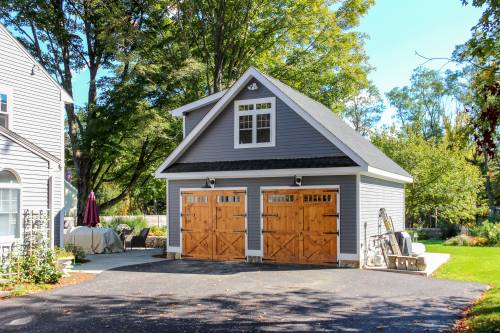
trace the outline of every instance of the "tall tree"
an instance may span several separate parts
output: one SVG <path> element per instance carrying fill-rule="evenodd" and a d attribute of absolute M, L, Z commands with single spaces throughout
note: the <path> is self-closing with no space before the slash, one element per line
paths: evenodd
<path fill-rule="evenodd" d="M 483 185 L 479 168 L 471 163 L 472 150 L 456 147 L 450 141 L 453 137 L 446 136 L 438 140 L 426 140 L 421 133 L 410 131 L 404 133 L 386 132 L 378 133 L 372 136 L 372 142 L 413 176 L 414 182 L 405 187 L 406 197 L 405 202 L 406 216 L 411 224 L 423 224 L 428 216 L 434 215 L 436 208 L 441 219 L 454 223 L 466 224 L 475 222 L 476 214 L 484 212 L 478 195 Z"/>
<path fill-rule="evenodd" d="M 360 88 L 367 85 L 366 73 L 369 69 L 363 47 L 363 35 L 353 30 L 359 23 L 360 17 L 364 15 L 372 4 L 374 0 L 343 0 L 335 1 L 317 0 L 213 0 L 205 1 L 190 0 L 180 2 L 177 16 L 183 36 L 191 46 L 193 56 L 204 65 L 204 75 L 200 83 L 203 89 L 197 93 L 216 92 L 230 86 L 249 66 L 254 65 L 268 73 L 333 108 L 341 108 L 346 99 L 357 94 Z"/>
<path fill-rule="evenodd" d="M 372 83 L 368 88 L 361 91 L 360 94 L 351 98 L 347 101 L 345 109 L 342 114 L 353 126 L 355 130 L 364 136 L 369 135 L 374 130 L 374 126 L 378 123 L 385 108 L 382 99 L 378 90 Z"/>
<path fill-rule="evenodd" d="M 179 83 L 189 72 L 178 75 L 184 67 L 184 53 L 177 49 L 171 30 L 172 24 L 170 8 L 171 3 L 166 1 L 122 1 L 106 2 L 94 0 L 58 0 L 54 1 L 38 0 L 0 0 L 0 20 L 14 31 L 18 37 L 44 66 L 59 80 L 68 93 L 73 94 L 72 73 L 82 70 L 88 71 L 89 77 L 86 106 L 79 108 L 70 105 L 66 106 L 67 131 L 72 164 L 76 174 L 78 193 L 78 221 L 82 221 L 86 197 L 91 190 L 99 190 L 105 182 L 113 182 L 121 186 L 117 195 L 100 204 L 100 208 L 106 208 L 121 200 L 137 186 L 148 179 L 152 166 L 172 149 L 179 140 L 180 127 L 166 112 L 165 105 L 175 93 Z M 146 47 L 162 54 L 161 63 L 143 63 L 138 56 Z M 159 74 L 164 83 L 160 85 L 146 74 L 149 70 Z M 149 29 L 162 32 L 162 34 L 152 34 Z"/>
<path fill-rule="evenodd" d="M 443 122 L 446 116 L 452 116 L 461 109 L 460 95 L 461 93 L 459 77 L 455 72 L 448 71 L 443 75 L 437 71 L 419 67 L 414 72 L 411 77 L 409 86 L 394 88 L 386 94 L 390 104 L 396 109 L 396 117 L 404 127 L 410 127 L 412 130 L 422 134 L 425 139 L 440 139 L 443 135 Z"/>

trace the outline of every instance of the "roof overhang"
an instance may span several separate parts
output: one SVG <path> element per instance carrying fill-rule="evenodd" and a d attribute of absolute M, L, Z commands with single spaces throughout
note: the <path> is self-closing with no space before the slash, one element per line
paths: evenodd
<path fill-rule="evenodd" d="M 261 170 L 228 171 L 202 172 L 174 173 L 163 173 L 157 178 L 165 178 L 171 180 L 178 180 L 199 179 L 214 178 L 218 179 L 223 178 L 259 178 L 282 177 L 305 176 L 320 176 L 343 175 L 356 175 L 364 170 L 360 167 L 336 167 L 334 168 L 316 168 L 294 169 L 283 169 Z"/>
<path fill-rule="evenodd" d="M 180 117 L 185 115 L 185 113 L 188 113 L 194 110 L 199 108 L 216 102 L 225 94 L 227 90 L 223 90 L 223 91 L 218 92 L 200 99 L 191 103 L 182 106 L 171 111 L 172 116 Z"/>
<path fill-rule="evenodd" d="M 361 174 L 372 177 L 386 180 L 398 182 L 403 183 L 413 183 L 413 177 L 409 177 L 389 172 L 369 166 L 368 165 L 368 169 L 365 171 L 361 172 Z"/>

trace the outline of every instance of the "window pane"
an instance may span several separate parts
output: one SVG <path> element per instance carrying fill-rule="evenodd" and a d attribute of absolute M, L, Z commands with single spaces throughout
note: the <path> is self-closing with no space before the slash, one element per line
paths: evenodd
<path fill-rule="evenodd" d="M 14 236 L 19 237 L 19 225 L 20 221 L 19 206 L 19 196 L 20 190 L 16 189 L 0 189 L 0 236 Z"/>
<path fill-rule="evenodd" d="M 7 126 L 8 124 L 8 118 L 7 114 L 1 114 L 0 112 L 0 126 L 5 128 L 9 127 Z"/>
<path fill-rule="evenodd" d="M 270 129 L 268 128 L 266 129 L 257 129 L 257 143 L 266 143 L 270 142 Z"/>
<path fill-rule="evenodd" d="M 240 130 L 239 137 L 239 143 L 242 144 L 252 143 L 252 130 Z"/>
<path fill-rule="evenodd" d="M 254 105 L 252 104 L 248 104 L 244 105 L 239 105 L 238 110 L 241 111 L 250 111 L 254 110 Z"/>
<path fill-rule="evenodd" d="M 257 103 L 256 105 L 256 109 L 258 110 L 265 109 L 270 109 L 271 107 L 271 103 Z"/>
<path fill-rule="evenodd" d="M 252 116 L 248 115 L 250 116 L 240 116 L 239 119 L 239 129 L 252 129 Z"/>
<path fill-rule="evenodd" d="M 0 94 L 0 111 L 3 112 L 7 112 L 7 95 L 3 94 Z"/>
<path fill-rule="evenodd" d="M 257 128 L 270 128 L 270 114 L 260 114 L 258 115 L 257 116 Z"/>

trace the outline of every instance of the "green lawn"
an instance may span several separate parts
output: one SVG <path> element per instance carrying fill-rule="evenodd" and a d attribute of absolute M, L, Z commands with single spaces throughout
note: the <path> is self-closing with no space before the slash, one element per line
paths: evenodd
<path fill-rule="evenodd" d="M 469 327 L 468 331 L 473 332 L 500 332 L 500 247 L 476 247 L 454 246 L 444 246 L 441 241 L 424 241 L 428 252 L 450 253 L 451 257 L 450 261 L 441 267 L 433 276 L 439 278 L 480 282 L 490 285 L 491 289 L 487 291 L 484 297 L 471 309 L 469 319 L 465 326 Z"/>

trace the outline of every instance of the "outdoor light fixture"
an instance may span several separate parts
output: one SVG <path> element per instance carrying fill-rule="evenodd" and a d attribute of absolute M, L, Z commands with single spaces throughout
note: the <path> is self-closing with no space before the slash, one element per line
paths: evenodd
<path fill-rule="evenodd" d="M 206 181 L 205 187 L 208 188 L 214 188 L 215 186 L 215 178 L 207 178 Z"/>
<path fill-rule="evenodd" d="M 294 184 L 292 185 L 297 186 L 301 186 L 302 184 L 302 176 L 296 176 L 298 175 L 294 176 Z"/>
<path fill-rule="evenodd" d="M 35 64 L 35 66 L 34 64 L 31 71 L 31 75 L 34 75 L 40 71 L 40 67 L 39 66 Z"/>
<path fill-rule="evenodd" d="M 253 83 L 249 85 L 248 85 L 247 89 L 251 91 L 253 91 L 258 90 L 258 86 L 257 83 L 253 82 L 255 83 Z"/>

